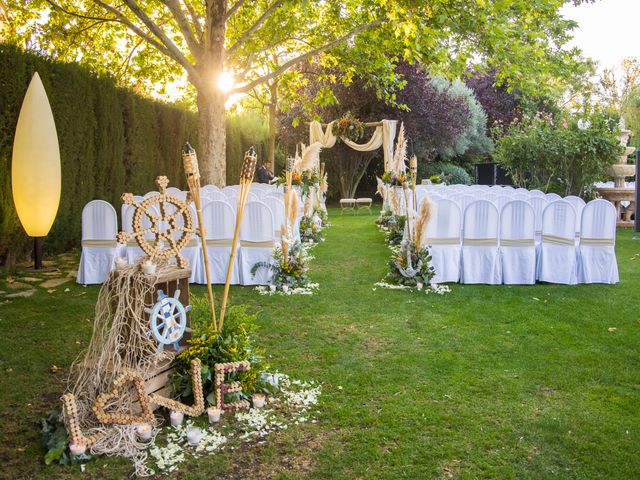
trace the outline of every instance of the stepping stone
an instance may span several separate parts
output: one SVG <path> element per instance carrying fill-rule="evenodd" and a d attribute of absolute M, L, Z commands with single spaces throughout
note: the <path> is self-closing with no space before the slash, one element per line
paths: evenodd
<path fill-rule="evenodd" d="M 30 288 L 33 286 L 32 285 L 25 283 L 14 281 L 14 282 L 6 284 L 6 287 L 12 289 L 17 289 Z"/>
<path fill-rule="evenodd" d="M 55 277 L 60 276 L 60 272 L 58 271 L 54 272 L 43 272 L 42 275 L 45 276 L 50 277 L 57 276 Z"/>
<path fill-rule="evenodd" d="M 42 280 L 40 278 L 32 277 L 21 277 L 20 280 L 28 282 L 38 282 Z"/>
<path fill-rule="evenodd" d="M 4 295 L 8 292 L 5 291 L 0 291 L 0 295 Z"/>
<path fill-rule="evenodd" d="M 25 290 L 18 292 L 12 294 L 6 295 L 6 298 L 24 298 L 32 296 L 35 292 L 37 290 L 33 289 L 28 289 L 30 290 Z"/>
<path fill-rule="evenodd" d="M 61 285 L 70 281 L 71 281 L 71 277 L 66 277 L 64 278 L 53 278 L 45 281 L 40 284 L 39 286 L 48 289 L 57 287 Z"/>
<path fill-rule="evenodd" d="M 71 270 L 67 272 L 67 277 L 76 278 L 78 273 L 78 271 L 76 270 Z"/>

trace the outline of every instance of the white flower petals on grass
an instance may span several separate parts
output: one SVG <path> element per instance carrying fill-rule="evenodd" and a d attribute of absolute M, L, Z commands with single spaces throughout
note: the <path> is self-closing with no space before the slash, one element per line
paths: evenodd
<path fill-rule="evenodd" d="M 182 426 L 165 428 L 166 436 L 157 436 L 156 440 L 160 445 L 154 443 L 149 450 L 149 461 L 160 474 L 171 475 L 186 461 L 227 448 L 232 451 L 246 442 L 257 441 L 262 444 L 268 435 L 279 430 L 286 430 L 293 426 L 309 422 L 316 423 L 312 410 L 317 405 L 321 392 L 320 384 L 292 379 L 287 375 L 277 372 L 264 372 L 270 384 L 278 391 L 272 395 L 267 396 L 265 408 L 241 410 L 227 416 L 221 424 L 216 424 L 203 426 L 203 422 L 195 422 L 190 419 L 184 422 Z M 200 442 L 197 446 L 188 445 L 187 432 L 195 426 L 200 426 L 202 434 Z"/>
<path fill-rule="evenodd" d="M 261 285 L 256 287 L 255 290 L 261 295 L 282 295 L 286 296 L 295 295 L 313 295 L 314 291 L 320 288 L 318 283 L 309 283 L 306 287 L 290 288 L 286 291 L 278 290 L 271 290 L 269 286 Z"/>
<path fill-rule="evenodd" d="M 373 284 L 377 287 L 394 290 L 405 290 L 409 291 L 413 290 L 420 291 L 417 288 L 409 286 L 389 283 L 383 280 L 380 281 Z M 429 288 L 424 288 L 424 293 L 427 294 L 433 293 L 434 294 L 443 295 L 451 292 L 450 286 L 437 284 L 429 284 Z"/>

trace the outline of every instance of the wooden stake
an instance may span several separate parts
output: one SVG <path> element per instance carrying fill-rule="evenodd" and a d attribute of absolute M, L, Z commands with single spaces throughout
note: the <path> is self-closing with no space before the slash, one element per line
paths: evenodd
<path fill-rule="evenodd" d="M 200 188 L 200 177 L 196 153 L 189 143 L 186 143 L 183 150 L 183 162 L 185 173 L 192 198 L 194 202 L 196 209 L 202 246 L 203 257 L 204 261 L 208 296 L 210 308 L 212 323 L 214 331 L 218 331 L 217 326 L 214 302 L 208 258 L 208 253 L 206 243 L 206 233 L 202 219 Z"/>
<path fill-rule="evenodd" d="M 236 255 L 239 234 L 244 212 L 244 208 L 249 194 L 255 171 L 257 160 L 255 149 L 252 146 L 245 154 L 240 180 L 240 189 L 237 207 L 236 222 L 226 278 L 221 307 L 220 316 L 219 331 L 222 332 L 227 303 L 229 292 L 230 282 Z"/>

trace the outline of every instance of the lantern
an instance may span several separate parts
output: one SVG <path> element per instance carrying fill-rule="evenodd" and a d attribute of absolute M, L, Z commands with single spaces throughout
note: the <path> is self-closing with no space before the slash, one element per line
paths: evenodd
<path fill-rule="evenodd" d="M 44 87 L 39 75 L 35 73 L 25 95 L 17 124 L 13 148 L 12 165 L 12 189 L 14 202 L 20 221 L 28 236 L 35 237 L 36 250 L 34 256 L 36 269 L 41 268 L 41 238 L 48 234 L 54 221 L 58 209 L 61 191 L 61 170 L 58 140 L 53 116 Z"/>

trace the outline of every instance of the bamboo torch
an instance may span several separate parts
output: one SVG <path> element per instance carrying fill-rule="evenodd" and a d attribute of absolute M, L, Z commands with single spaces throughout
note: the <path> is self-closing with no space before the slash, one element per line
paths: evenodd
<path fill-rule="evenodd" d="M 245 153 L 240 179 L 239 192 L 236 217 L 236 222 L 231 250 L 223 295 L 221 305 L 219 331 L 222 332 L 225 314 L 229 291 L 231 277 L 237 249 L 237 244 L 245 206 L 254 176 L 257 160 L 256 152 L 253 146 Z"/>
<path fill-rule="evenodd" d="M 189 188 L 191 197 L 195 204 L 199 227 L 199 231 L 203 247 L 202 249 L 205 269 L 209 302 L 211 313 L 211 317 L 214 331 L 217 331 L 217 326 L 214 303 L 214 298 L 212 290 L 206 242 L 206 233 L 202 219 L 202 208 L 200 191 L 201 191 L 199 168 L 196 153 L 192 146 L 188 142 L 184 145 L 182 155 L 183 165 Z"/>

